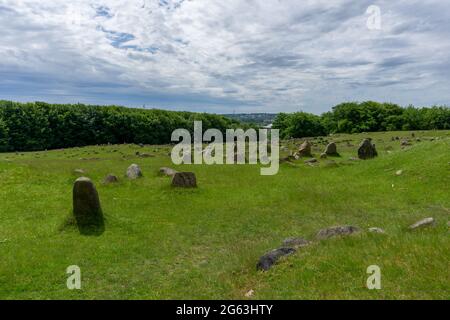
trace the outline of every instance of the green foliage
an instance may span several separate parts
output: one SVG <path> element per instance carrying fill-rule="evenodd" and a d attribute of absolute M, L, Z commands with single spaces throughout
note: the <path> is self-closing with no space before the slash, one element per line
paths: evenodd
<path fill-rule="evenodd" d="M 340 104 L 334 107 L 331 112 L 324 113 L 320 117 L 310 114 L 303 113 L 283 114 L 279 114 L 274 123 L 274 127 L 280 129 L 281 136 L 297 138 L 309 136 L 318 136 L 331 133 L 350 133 L 373 132 L 404 130 L 444 130 L 450 128 L 450 108 L 446 107 L 418 108 L 411 106 L 404 108 L 392 103 L 379 103 L 370 101 L 360 103 L 356 102 L 348 102 Z"/>
<path fill-rule="evenodd" d="M 166 144 L 171 142 L 171 134 L 175 129 L 182 128 L 193 130 L 193 120 L 203 121 L 203 129 L 216 128 L 224 132 L 227 128 L 236 128 L 240 122 L 217 115 L 185 112 L 174 112 L 154 109 L 150 110 L 125 108 L 116 106 L 90 106 L 81 104 L 71 105 L 48 104 L 43 102 L 29 103 L 19 103 L 7 101 L 0 101 L 0 151 L 28 151 L 75 147 L 88 145 L 132 143 L 155 144 Z"/>

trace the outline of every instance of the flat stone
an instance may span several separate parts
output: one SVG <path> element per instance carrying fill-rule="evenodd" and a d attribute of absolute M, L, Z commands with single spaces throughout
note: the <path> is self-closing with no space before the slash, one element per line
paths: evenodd
<path fill-rule="evenodd" d="M 360 231 L 361 230 L 357 227 L 353 226 L 335 226 L 337 227 L 332 227 L 324 229 L 323 229 L 318 232 L 316 237 L 320 240 L 328 239 L 333 237 L 340 236 L 347 236 Z"/>
<path fill-rule="evenodd" d="M 410 226 L 409 227 L 410 230 L 413 230 L 418 229 L 423 227 L 432 226 L 435 224 L 435 219 L 431 217 L 430 218 L 426 218 L 417 222 Z"/>
<path fill-rule="evenodd" d="M 293 238 L 288 238 L 283 241 L 283 246 L 286 247 L 291 247 L 296 249 L 298 248 L 307 246 L 311 244 L 311 242 L 303 238 L 299 238 L 291 237 Z"/>
<path fill-rule="evenodd" d="M 262 256 L 259 260 L 256 266 L 257 270 L 267 271 L 282 257 L 290 255 L 296 252 L 297 251 L 293 248 L 287 248 L 283 247 L 283 248 L 276 249 L 269 252 Z"/>
<path fill-rule="evenodd" d="M 112 174 L 110 174 L 106 176 L 103 182 L 105 184 L 117 183 L 120 180 L 117 178 L 118 177 Z"/>
<path fill-rule="evenodd" d="M 383 229 L 376 227 L 371 227 L 373 228 L 369 228 L 369 232 L 374 233 L 385 234 L 385 231 Z"/>
<path fill-rule="evenodd" d="M 195 174 L 191 172 L 178 172 L 174 174 L 172 181 L 172 186 L 174 187 L 191 188 L 195 188 L 197 187 L 197 183 Z"/>

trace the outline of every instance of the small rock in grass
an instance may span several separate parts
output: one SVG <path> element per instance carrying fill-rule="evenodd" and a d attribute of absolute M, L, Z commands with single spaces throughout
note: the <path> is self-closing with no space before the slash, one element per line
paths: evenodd
<path fill-rule="evenodd" d="M 106 176 L 103 182 L 105 184 L 117 183 L 119 181 L 117 177 L 118 176 L 112 175 L 114 174 L 110 174 Z"/>
<path fill-rule="evenodd" d="M 140 168 L 137 164 L 132 164 L 127 170 L 126 175 L 129 179 L 133 179 L 131 180 L 137 179 L 143 176 L 142 172 Z"/>
<path fill-rule="evenodd" d="M 327 158 L 327 154 L 326 153 L 322 153 L 320 156 L 321 159 L 326 159 Z"/>
<path fill-rule="evenodd" d="M 346 236 L 360 231 L 361 230 L 357 227 L 353 226 L 338 226 L 334 227 L 323 229 L 318 232 L 316 237 L 320 240 L 328 239 L 337 236 Z"/>
<path fill-rule="evenodd" d="M 399 176 L 401 176 L 403 174 L 403 170 L 398 170 L 397 172 L 396 170 L 396 175 Z"/>
<path fill-rule="evenodd" d="M 293 248 L 282 248 L 276 249 L 269 252 L 262 256 L 257 264 L 257 270 L 267 271 L 282 257 L 287 256 L 296 252 L 297 251 Z"/>
<path fill-rule="evenodd" d="M 426 218 L 417 222 L 409 227 L 410 230 L 413 230 L 418 229 L 424 227 L 431 226 L 435 224 L 435 219 L 431 217 L 430 218 Z"/>
<path fill-rule="evenodd" d="M 74 172 L 76 174 L 84 174 L 85 172 L 85 170 L 81 169 L 75 169 Z"/>
<path fill-rule="evenodd" d="M 288 238 L 283 241 L 283 246 L 286 247 L 291 247 L 296 249 L 298 248 L 307 246 L 311 244 L 311 242 L 303 238 Z"/>
<path fill-rule="evenodd" d="M 197 186 L 197 182 L 195 174 L 191 172 L 178 172 L 174 174 L 172 181 L 172 185 L 173 187 L 192 188 L 196 188 Z"/>
<path fill-rule="evenodd" d="M 385 234 L 385 231 L 383 229 L 376 227 L 371 227 L 373 228 L 369 228 L 369 232 L 374 233 Z"/>
<path fill-rule="evenodd" d="M 249 298 L 253 296 L 254 294 L 254 290 L 249 290 L 245 295 L 245 297 Z"/>
<path fill-rule="evenodd" d="M 161 167 L 159 171 L 160 173 L 161 174 L 167 176 L 174 176 L 177 172 L 176 170 L 166 167 L 162 167 L 162 169 Z"/>

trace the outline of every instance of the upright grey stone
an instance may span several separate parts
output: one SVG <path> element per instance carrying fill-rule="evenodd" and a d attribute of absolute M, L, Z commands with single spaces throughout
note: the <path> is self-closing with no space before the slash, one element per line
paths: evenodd
<path fill-rule="evenodd" d="M 298 154 L 299 157 L 312 157 L 311 150 L 312 145 L 311 144 L 309 141 L 305 141 L 300 147 L 297 154 Z"/>
<path fill-rule="evenodd" d="M 129 179 L 137 179 L 143 176 L 140 167 L 136 164 L 132 164 L 127 170 L 126 174 Z"/>
<path fill-rule="evenodd" d="M 378 154 L 374 144 L 373 145 L 370 139 L 364 139 L 362 143 L 360 145 L 358 151 L 358 157 L 361 159 L 365 160 L 367 159 L 371 159 L 377 156 L 378 156 Z"/>
<path fill-rule="evenodd" d="M 88 178 L 84 177 L 79 177 L 75 182 L 73 189 L 73 213 L 75 217 L 78 227 L 97 226 L 103 223 L 103 215 L 97 190 L 95 186 L 92 181 Z"/>
<path fill-rule="evenodd" d="M 337 147 L 336 143 L 333 142 L 328 144 L 324 153 L 329 156 L 338 156 Z"/>

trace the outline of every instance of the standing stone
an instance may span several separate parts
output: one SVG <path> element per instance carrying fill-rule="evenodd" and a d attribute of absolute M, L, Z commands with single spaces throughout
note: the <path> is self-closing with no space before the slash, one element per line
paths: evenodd
<path fill-rule="evenodd" d="M 197 187 L 197 183 L 195 174 L 191 172 L 178 172 L 174 174 L 172 181 L 172 186 L 175 187 L 191 188 L 195 188 Z"/>
<path fill-rule="evenodd" d="M 311 143 L 309 141 L 305 141 L 300 147 L 298 152 L 298 156 L 301 157 L 312 157 L 311 150 Z"/>
<path fill-rule="evenodd" d="M 336 143 L 332 142 L 333 143 L 328 144 L 324 153 L 328 155 L 329 156 L 338 156 L 337 147 Z"/>
<path fill-rule="evenodd" d="M 81 177 L 76 180 L 73 189 L 73 213 L 75 217 L 78 227 L 94 226 L 98 226 L 103 223 L 103 215 L 97 190 L 94 184 L 90 179 L 85 177 Z"/>
<path fill-rule="evenodd" d="M 119 181 L 117 177 L 118 176 L 116 176 L 112 174 L 108 174 L 110 175 L 106 176 L 103 182 L 105 184 L 117 183 Z"/>
<path fill-rule="evenodd" d="M 136 164 L 132 164 L 127 170 L 126 174 L 128 178 L 133 180 L 136 179 L 137 179 L 143 176 L 140 167 Z"/>
<path fill-rule="evenodd" d="M 373 145 L 370 139 L 364 139 L 360 146 L 359 147 L 358 152 L 358 156 L 359 158 L 364 160 L 373 158 L 377 156 L 378 154 L 376 150 L 374 143 Z"/>

